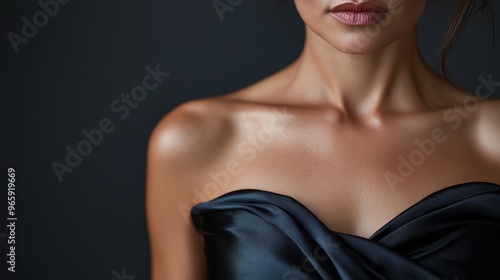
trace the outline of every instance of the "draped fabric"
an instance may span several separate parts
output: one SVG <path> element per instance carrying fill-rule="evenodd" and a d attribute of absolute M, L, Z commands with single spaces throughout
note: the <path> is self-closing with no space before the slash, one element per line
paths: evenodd
<path fill-rule="evenodd" d="M 402 212 L 368 238 L 331 231 L 301 203 L 289 196 L 261 190 L 249 189 L 233 191 L 206 202 L 195 205 L 191 210 L 191 217 L 198 232 L 203 235 L 205 241 L 204 250 L 207 262 L 208 280 L 243 280 L 362 279 L 432 280 L 437 279 L 457 280 L 476 279 L 500 279 L 500 185 L 484 182 L 469 182 L 448 187 L 434 192 Z"/>

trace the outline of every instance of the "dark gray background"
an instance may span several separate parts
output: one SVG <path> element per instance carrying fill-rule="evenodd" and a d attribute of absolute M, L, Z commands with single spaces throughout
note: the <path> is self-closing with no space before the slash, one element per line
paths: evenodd
<path fill-rule="evenodd" d="M 23 15 L 31 20 L 34 13 L 41 10 L 36 1 L 2 1 L 0 5 L 2 62 L 1 66 L 2 104 L 2 172 L 7 179 L 7 166 L 16 168 L 17 184 L 16 201 L 18 221 L 16 231 L 17 246 L 16 279 L 120 279 L 113 271 L 140 279 L 149 279 L 149 254 L 144 207 L 146 147 L 150 132 L 159 119 L 180 103 L 193 99 L 223 94 L 250 84 L 278 70 L 294 60 L 302 49 L 303 25 L 291 2 L 280 4 L 276 1 L 244 1 L 225 14 L 222 22 L 210 1 L 132 1 L 128 0 L 88 1 L 72 0 L 59 9 L 27 44 L 21 44 L 16 55 L 7 37 L 8 32 L 21 34 Z M 476 26 L 473 20 L 453 53 L 451 70 L 460 85 L 472 92 L 479 83 L 478 77 L 492 74 L 495 81 L 500 81 L 499 45 L 492 47 L 484 23 Z M 437 52 L 443 37 L 450 10 L 446 5 L 430 0 L 420 25 L 421 45 L 426 60 L 437 70 L 438 65 Z M 97 128 L 102 118 L 110 118 L 115 127 L 72 172 L 64 174 L 63 181 L 59 182 L 51 166 L 52 161 L 65 162 L 67 144 L 73 148 L 86 137 L 80 131 Z M 148 65 L 154 68 L 156 64 L 171 74 L 122 120 L 110 108 L 113 101 L 142 83 Z M 6 238 L 0 240 L 0 275 L 6 275 Z M 0 213 L 6 214 L 6 181 L 0 193 Z M 0 233 L 6 233 L 5 218 L 2 218 Z M 493 13 L 500 15 L 497 2 Z M 491 97 L 500 98 L 499 89 Z"/>

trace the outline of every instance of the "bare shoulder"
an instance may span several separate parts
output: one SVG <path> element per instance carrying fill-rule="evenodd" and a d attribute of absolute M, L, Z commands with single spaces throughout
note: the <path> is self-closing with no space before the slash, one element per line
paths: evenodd
<path fill-rule="evenodd" d="M 153 129 L 150 136 L 148 147 L 150 157 L 159 157 L 164 160 L 169 161 L 180 169 L 183 167 L 196 165 L 207 159 L 220 149 L 230 136 L 232 124 L 230 113 L 228 109 L 220 99 L 210 98 L 203 98 L 185 102 L 177 106 L 164 116 Z"/>
<path fill-rule="evenodd" d="M 184 155 L 183 159 L 189 159 L 190 161 L 203 160 L 219 152 L 232 138 L 235 126 L 238 126 L 238 117 L 245 113 L 251 114 L 275 107 L 277 106 L 268 100 L 271 92 L 276 92 L 280 86 L 278 81 L 280 76 L 286 75 L 283 70 L 269 77 L 237 91 L 231 92 L 224 95 L 191 100 L 178 105 L 159 121 L 151 133 L 149 147 L 157 155 L 180 156 Z"/>
<path fill-rule="evenodd" d="M 479 103 L 478 109 L 479 107 L 477 122 L 476 138 L 477 138 L 479 147 L 486 157 L 500 169 L 500 100 L 486 100 Z"/>

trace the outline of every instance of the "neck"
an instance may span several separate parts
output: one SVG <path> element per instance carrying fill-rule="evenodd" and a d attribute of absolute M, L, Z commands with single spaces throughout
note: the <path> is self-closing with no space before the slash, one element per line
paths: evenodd
<path fill-rule="evenodd" d="M 435 85 L 440 78 L 427 65 L 421 55 L 418 47 L 417 32 L 416 28 L 388 46 L 378 51 L 366 54 L 347 54 L 336 49 L 307 28 L 305 45 L 302 53 L 292 67 L 294 73 L 292 81 L 289 85 L 289 92 L 293 92 L 317 103 L 325 103 L 332 105 L 343 113 L 346 117 L 360 119 L 373 117 L 389 111 L 413 111 L 420 110 L 426 107 L 426 101 L 423 93 L 431 91 L 430 85 Z"/>

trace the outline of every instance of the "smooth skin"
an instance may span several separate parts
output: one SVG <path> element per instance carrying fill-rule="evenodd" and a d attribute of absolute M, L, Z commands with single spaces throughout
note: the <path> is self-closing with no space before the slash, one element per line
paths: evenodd
<path fill-rule="evenodd" d="M 296 6 L 306 25 L 306 42 L 302 53 L 292 64 L 267 78 L 243 89 L 226 95 L 188 101 L 176 107 L 161 120 L 152 132 L 148 148 L 146 208 L 150 241 L 152 280 L 206 280 L 206 267 L 202 236 L 196 232 L 188 212 L 194 204 L 213 199 L 231 191 L 242 189 L 259 189 L 291 196 L 308 208 L 331 230 L 367 238 L 403 211 L 435 191 L 461 183 L 479 181 L 500 184 L 500 101 L 486 99 L 490 94 L 488 87 L 479 83 L 475 93 L 466 92 L 434 73 L 423 60 L 418 48 L 416 25 L 425 5 L 425 0 L 375 1 L 391 10 L 391 19 L 379 24 L 379 33 L 367 27 L 348 27 L 335 20 L 328 12 L 340 0 L 296 0 Z M 413 168 L 397 170 L 405 159 Z"/>

